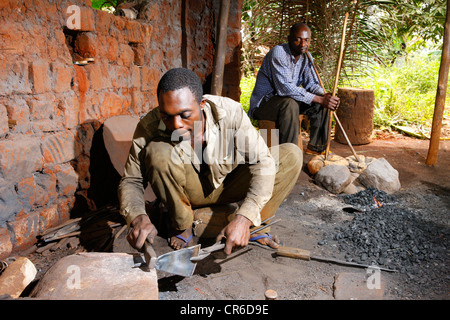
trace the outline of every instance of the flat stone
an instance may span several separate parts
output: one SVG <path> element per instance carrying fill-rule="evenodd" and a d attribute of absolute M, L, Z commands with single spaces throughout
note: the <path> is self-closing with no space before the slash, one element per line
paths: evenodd
<path fill-rule="evenodd" d="M 119 116 L 115 116 L 108 119 L 104 122 L 103 133 L 104 144 L 113 165 L 117 172 L 123 177 L 124 172 L 124 167 L 129 154 L 130 148 L 132 144 L 133 135 L 139 120 L 138 116 L 120 115 Z M 144 192 L 144 199 L 150 202 L 153 201 L 157 198 L 149 185 Z"/>
<path fill-rule="evenodd" d="M 58 300 L 158 300 L 158 287 L 156 270 L 145 271 L 138 267 L 134 267 L 135 261 L 143 262 L 143 258 L 139 255 L 124 253 L 83 252 L 65 257 L 61 259 L 50 268 L 34 288 L 30 296 L 34 298 Z"/>
<path fill-rule="evenodd" d="M 373 272 L 368 270 L 367 273 L 362 272 L 356 273 L 344 273 L 346 272 L 339 273 L 335 276 L 334 289 L 334 297 L 338 300 L 382 300 L 383 298 L 385 285 L 384 280 L 380 271 Z"/>

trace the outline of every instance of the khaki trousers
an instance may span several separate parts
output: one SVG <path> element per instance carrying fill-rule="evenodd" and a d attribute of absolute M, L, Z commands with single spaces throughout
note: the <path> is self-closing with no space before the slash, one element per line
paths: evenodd
<path fill-rule="evenodd" d="M 213 188 L 211 183 L 207 180 L 207 175 L 200 170 L 200 174 L 195 170 L 192 164 L 175 163 L 170 159 L 173 147 L 170 143 L 160 141 L 149 143 L 145 150 L 146 154 L 145 159 L 147 171 L 144 172 L 155 194 L 167 209 L 173 224 L 173 228 L 180 231 L 192 227 L 193 221 L 193 209 L 216 204 L 225 204 L 242 201 L 247 193 L 251 176 L 248 165 L 244 164 L 240 165 L 228 175 L 218 188 Z M 261 211 L 261 221 L 273 216 L 281 204 L 288 196 L 295 184 L 302 169 L 303 155 L 297 145 L 287 143 L 270 148 L 270 152 L 277 161 L 277 171 L 272 196 Z"/>

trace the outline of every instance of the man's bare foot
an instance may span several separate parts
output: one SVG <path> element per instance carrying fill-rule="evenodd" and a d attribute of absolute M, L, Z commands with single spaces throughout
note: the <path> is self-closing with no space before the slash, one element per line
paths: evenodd
<path fill-rule="evenodd" d="M 268 233 L 264 233 L 260 234 L 256 233 L 250 238 L 250 242 L 256 242 L 260 244 L 261 245 L 276 249 L 278 248 L 281 242 L 278 237 L 277 235 L 272 235 Z"/>
<path fill-rule="evenodd" d="M 192 246 L 194 243 L 193 237 L 192 228 L 189 228 L 180 233 L 181 232 L 179 232 L 170 237 L 169 243 L 172 248 L 176 250 Z"/>

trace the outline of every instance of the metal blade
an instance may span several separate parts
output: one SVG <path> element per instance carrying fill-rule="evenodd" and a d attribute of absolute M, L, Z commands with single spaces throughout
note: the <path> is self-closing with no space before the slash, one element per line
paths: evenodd
<path fill-rule="evenodd" d="M 196 263 L 191 262 L 191 258 L 197 256 L 200 250 L 200 245 L 196 245 L 191 247 L 178 250 L 164 254 L 158 257 L 156 263 L 156 269 L 162 271 L 186 277 L 189 277 L 193 275 L 196 265 Z"/>

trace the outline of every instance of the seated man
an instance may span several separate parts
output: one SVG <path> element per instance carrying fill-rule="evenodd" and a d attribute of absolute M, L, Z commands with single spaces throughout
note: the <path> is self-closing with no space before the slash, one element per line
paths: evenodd
<path fill-rule="evenodd" d="M 218 234 L 217 241 L 226 238 L 225 253 L 230 254 L 234 246 L 246 246 L 250 240 L 250 226 L 260 226 L 262 220 L 273 216 L 280 205 L 293 188 L 302 168 L 302 153 L 297 146 L 290 144 L 281 145 L 270 152 L 266 144 L 252 124 L 240 104 L 228 98 L 203 94 L 201 82 L 194 72 L 183 68 L 177 68 L 168 71 L 161 79 L 157 89 L 158 107 L 150 111 L 137 125 L 119 189 L 120 210 L 130 228 L 128 240 L 134 248 L 140 249 L 147 238 L 151 243 L 158 232 L 145 211 L 144 189 L 149 182 L 155 194 L 167 210 L 171 223 L 170 245 L 175 249 L 193 245 L 192 235 L 193 229 L 194 209 L 214 204 L 226 204 L 234 202 L 243 201 L 235 216 Z M 258 243 L 276 248 L 279 244 L 266 234 L 258 234 Z"/>
<path fill-rule="evenodd" d="M 328 113 L 326 108 L 334 110 L 339 106 L 339 99 L 323 92 L 314 69 L 307 56 L 311 38 L 311 32 L 307 24 L 299 23 L 291 27 L 288 42 L 274 47 L 265 57 L 258 73 L 256 83 L 250 101 L 249 115 L 252 119 L 275 121 L 276 126 L 279 130 L 279 144 L 288 142 L 298 145 L 299 114 L 306 114 L 310 121 L 310 140 L 307 147 L 306 153 L 313 154 L 323 154 L 327 146 L 328 134 Z"/>

